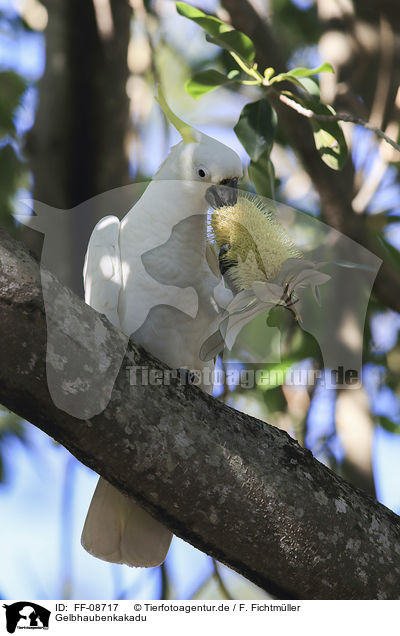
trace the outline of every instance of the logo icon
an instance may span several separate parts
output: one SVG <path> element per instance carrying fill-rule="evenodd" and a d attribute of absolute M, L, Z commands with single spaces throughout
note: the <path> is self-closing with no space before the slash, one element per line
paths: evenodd
<path fill-rule="evenodd" d="M 47 609 L 39 605 L 29 601 L 21 601 L 9 605 L 5 604 L 3 606 L 6 612 L 6 623 L 7 631 L 12 634 L 15 632 L 16 628 L 21 629 L 48 629 L 49 619 L 51 612 Z"/>

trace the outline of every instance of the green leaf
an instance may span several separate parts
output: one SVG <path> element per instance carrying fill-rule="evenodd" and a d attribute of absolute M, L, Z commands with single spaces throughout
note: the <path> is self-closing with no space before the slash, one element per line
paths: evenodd
<path fill-rule="evenodd" d="M 303 78 L 299 77 L 287 77 L 286 80 L 295 85 L 301 87 L 314 101 L 320 102 L 320 90 L 319 86 L 313 79 L 306 77 Z M 281 92 L 287 94 L 292 97 L 296 100 L 297 98 L 289 91 L 283 91 Z"/>
<path fill-rule="evenodd" d="M 318 84 L 312 78 L 307 77 L 305 78 L 296 78 L 296 82 L 308 93 L 313 100 L 320 102 L 320 89 Z"/>
<path fill-rule="evenodd" d="M 207 40 L 225 49 L 238 55 L 247 62 L 252 62 L 255 56 L 255 51 L 253 43 L 250 38 L 241 32 L 236 30 L 216 17 L 207 15 L 202 11 L 184 2 L 176 2 L 176 7 L 179 14 L 193 21 L 206 31 L 208 35 Z"/>
<path fill-rule="evenodd" d="M 388 431 L 395 434 L 400 434 L 400 424 L 397 424 L 387 417 L 385 416 L 378 416 L 378 421 L 380 425 L 383 428 Z"/>
<path fill-rule="evenodd" d="M 270 413 L 285 412 L 287 405 L 287 403 L 282 390 L 282 385 L 276 385 L 278 386 L 273 386 L 268 389 L 264 391 L 263 396 L 264 402 Z"/>
<path fill-rule="evenodd" d="M 284 381 L 286 374 L 296 361 L 297 360 L 291 359 L 287 359 L 278 363 L 273 363 L 269 364 L 265 370 L 268 374 L 269 381 L 264 386 L 261 382 L 258 388 L 263 391 L 269 391 L 281 386 Z"/>
<path fill-rule="evenodd" d="M 348 155 L 347 145 L 340 123 L 336 121 L 319 121 L 311 115 L 311 112 L 307 112 L 306 115 L 309 119 L 314 135 L 314 141 L 317 149 L 323 161 L 331 168 L 335 170 L 341 170 L 345 165 Z M 331 116 L 336 114 L 332 107 L 322 103 L 315 96 L 301 98 L 289 91 L 281 91 L 281 95 L 285 95 L 305 109 L 318 115 Z"/>
<path fill-rule="evenodd" d="M 267 153 L 268 155 L 272 147 L 274 140 L 277 123 L 277 117 L 275 111 L 267 100 L 264 98 L 261 100 L 247 104 L 243 109 L 234 130 L 239 140 L 252 160 L 256 162 L 260 159 L 263 154 Z"/>
<path fill-rule="evenodd" d="M 15 132 L 15 128 L 13 120 L 15 110 L 19 106 L 22 97 L 27 87 L 25 80 L 20 76 L 12 71 L 6 71 L 4 72 L 0 72 L 0 92 L 1 96 L 0 105 L 0 135 L 2 136 L 8 134 L 13 135 Z"/>
<path fill-rule="evenodd" d="M 313 75 L 317 74 L 321 72 L 327 72 L 334 73 L 334 70 L 331 64 L 327 63 L 322 63 L 318 68 L 311 69 L 300 67 L 291 70 L 277 75 L 270 80 L 271 84 L 291 79 L 292 78 L 300 78 L 309 77 Z"/>
<path fill-rule="evenodd" d="M 275 198 L 275 174 L 274 167 L 270 158 L 269 153 L 265 153 L 256 161 L 251 160 L 248 169 L 248 175 L 255 187 L 257 194 L 273 199 Z"/>
<path fill-rule="evenodd" d="M 13 215 L 13 205 L 12 198 L 18 185 L 19 180 L 23 171 L 24 165 L 13 146 L 10 143 L 0 147 L 0 224 L 4 229 L 11 230 L 14 226 Z"/>
<path fill-rule="evenodd" d="M 310 121 L 313 129 L 315 145 L 323 161 L 331 168 L 335 170 L 341 170 L 344 166 L 347 159 L 348 153 L 347 145 L 345 139 L 341 126 L 338 122 L 332 121 L 321 122 L 313 118 Z M 327 115 L 335 115 L 334 109 L 327 105 L 313 102 L 305 105 L 312 109 L 316 114 Z"/>
<path fill-rule="evenodd" d="M 308 77 L 317 74 L 321 72 L 327 72 L 334 73 L 334 69 L 330 63 L 325 62 L 318 67 L 313 69 L 304 68 L 300 67 L 293 69 L 287 72 L 287 74 L 292 76 L 299 77 Z"/>
<path fill-rule="evenodd" d="M 226 31 L 231 30 L 231 27 L 223 22 L 218 18 L 214 16 L 209 16 L 202 11 L 184 2 L 176 2 L 176 7 L 177 11 L 180 15 L 193 21 L 204 29 L 209 35 L 215 36 Z"/>
<path fill-rule="evenodd" d="M 213 69 L 203 71 L 196 74 L 186 82 L 185 86 L 186 92 L 196 99 L 209 92 L 212 91 L 218 87 L 235 81 L 235 79 L 239 74 L 238 70 L 231 71 L 227 76 Z"/>
<path fill-rule="evenodd" d="M 383 233 L 378 233 L 376 236 L 383 249 L 388 260 L 392 265 L 392 266 L 398 270 L 400 269 L 400 253 L 386 238 Z"/>
<path fill-rule="evenodd" d="M 207 41 L 222 47 L 230 52 L 236 54 L 243 60 L 250 65 L 253 61 L 255 56 L 255 51 L 253 43 L 250 38 L 241 32 L 236 30 L 232 30 L 220 34 L 217 36 L 206 35 Z"/>

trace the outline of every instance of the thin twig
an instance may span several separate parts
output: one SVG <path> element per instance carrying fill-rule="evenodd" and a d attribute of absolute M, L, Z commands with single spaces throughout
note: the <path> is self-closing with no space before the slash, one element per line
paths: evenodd
<path fill-rule="evenodd" d="M 209 574 L 207 574 L 206 578 L 200 583 L 193 593 L 190 598 L 190 600 L 199 600 L 205 598 L 207 598 L 206 594 L 208 586 L 210 585 L 210 583 L 214 578 L 214 571 L 213 571 Z"/>
<path fill-rule="evenodd" d="M 61 599 L 71 599 L 72 577 L 72 532 L 73 522 L 72 507 L 74 496 L 74 489 L 76 478 L 76 469 L 77 463 L 75 457 L 71 456 L 67 459 L 64 472 L 64 481 L 62 489 L 61 512 L 60 560 Z"/>
<path fill-rule="evenodd" d="M 233 600 L 233 599 L 226 586 L 219 571 L 218 565 L 215 559 L 212 559 L 214 571 L 214 577 L 218 585 L 222 598 L 223 598 L 227 600 Z"/>
<path fill-rule="evenodd" d="M 170 597 L 170 585 L 168 573 L 166 568 L 165 561 L 159 567 L 161 587 L 160 596 L 160 600 L 168 600 Z"/>
<path fill-rule="evenodd" d="M 283 93 L 279 93 L 279 99 L 288 106 L 303 116 L 312 119 L 323 122 L 339 122 L 341 121 L 348 122 L 363 126 L 365 128 L 371 130 L 380 138 L 385 140 L 390 145 L 400 153 L 400 145 L 398 144 L 389 137 L 380 129 L 368 122 L 356 116 L 344 113 L 338 113 L 334 115 L 323 115 L 317 114 L 310 109 L 306 108 L 296 101 L 292 99 Z"/>

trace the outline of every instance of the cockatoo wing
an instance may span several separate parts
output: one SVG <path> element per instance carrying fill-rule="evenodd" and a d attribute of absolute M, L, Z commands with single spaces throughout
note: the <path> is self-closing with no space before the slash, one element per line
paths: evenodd
<path fill-rule="evenodd" d="M 104 314 L 113 325 L 119 328 L 120 324 L 118 313 L 118 302 L 121 285 L 121 265 L 119 245 L 120 220 L 115 216 L 106 216 L 96 225 L 90 238 L 86 254 L 83 272 L 85 293 L 85 301 L 98 312 Z"/>
<path fill-rule="evenodd" d="M 88 511 L 81 538 L 82 545 L 91 554 L 106 561 L 134 566 L 150 567 L 159 565 L 164 561 L 172 538 L 170 531 L 152 517 L 132 500 L 121 493 L 100 476 Z M 120 319 L 118 313 L 118 304 L 122 281 L 119 242 L 120 220 L 114 216 L 106 216 L 95 226 L 89 242 L 83 271 L 86 303 L 99 312 L 104 314 L 115 327 L 120 328 Z"/>

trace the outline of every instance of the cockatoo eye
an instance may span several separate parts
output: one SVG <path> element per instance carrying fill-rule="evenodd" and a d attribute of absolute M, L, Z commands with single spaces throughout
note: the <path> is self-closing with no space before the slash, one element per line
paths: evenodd
<path fill-rule="evenodd" d="M 204 166 L 199 166 L 197 169 L 197 173 L 199 177 L 203 179 L 209 176 L 209 174 L 207 170 Z"/>

